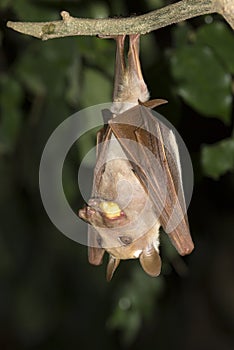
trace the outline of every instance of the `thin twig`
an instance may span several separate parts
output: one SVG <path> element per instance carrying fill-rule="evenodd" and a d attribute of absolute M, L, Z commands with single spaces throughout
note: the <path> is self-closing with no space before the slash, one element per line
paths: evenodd
<path fill-rule="evenodd" d="M 97 19 L 77 18 L 72 17 L 67 11 L 61 11 L 62 20 L 58 21 L 44 22 L 8 22 L 7 26 L 21 33 L 33 36 L 40 39 L 45 40 L 61 37 L 83 35 L 100 35 L 104 36 L 111 35 L 132 34 L 136 33 L 145 34 L 168 25 L 198 16 L 206 14 L 217 13 L 221 14 L 227 21 L 234 30 L 234 0 L 183 0 L 176 3 L 148 13 L 143 15 L 133 17 L 121 18 L 101 18 Z"/>

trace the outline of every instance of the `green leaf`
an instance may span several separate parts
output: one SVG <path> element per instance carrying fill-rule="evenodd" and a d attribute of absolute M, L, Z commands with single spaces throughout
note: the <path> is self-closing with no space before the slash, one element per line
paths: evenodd
<path fill-rule="evenodd" d="M 174 50 L 173 56 L 171 58 L 171 67 L 173 76 L 177 83 L 177 92 L 185 101 L 189 105 L 205 116 L 217 117 L 227 124 L 230 123 L 232 98 L 231 83 L 231 75 L 226 70 L 217 58 L 211 48 L 196 44 L 192 46 L 186 46 Z"/>
<path fill-rule="evenodd" d="M 205 175 L 217 179 L 228 171 L 234 171 L 234 138 L 229 138 L 231 139 L 226 139 L 212 145 L 207 145 L 203 146 L 201 156 L 202 165 Z"/>
<path fill-rule="evenodd" d="M 205 25 L 199 28 L 197 32 L 197 43 L 200 44 L 209 46 L 226 67 L 230 73 L 234 74 L 234 38 L 233 33 L 225 23 L 221 22 L 213 22 L 213 23 Z"/>

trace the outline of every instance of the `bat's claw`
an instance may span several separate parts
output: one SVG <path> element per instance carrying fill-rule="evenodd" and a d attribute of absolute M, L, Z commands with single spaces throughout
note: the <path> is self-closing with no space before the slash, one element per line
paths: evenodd
<path fill-rule="evenodd" d="M 160 105 L 168 103 L 168 101 L 164 99 L 152 99 L 154 100 L 145 101 L 147 102 L 142 102 L 139 100 L 138 99 L 139 104 L 152 109 L 159 106 Z"/>

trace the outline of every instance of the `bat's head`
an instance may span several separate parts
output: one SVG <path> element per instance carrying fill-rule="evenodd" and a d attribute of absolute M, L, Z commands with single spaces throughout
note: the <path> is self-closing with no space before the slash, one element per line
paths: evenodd
<path fill-rule="evenodd" d="M 88 205 L 79 211 L 80 218 L 84 220 L 96 228 L 100 235 L 99 247 L 103 248 L 109 253 L 110 257 L 107 269 L 107 280 L 110 280 L 120 261 L 128 259 L 135 259 L 139 258 L 140 263 L 145 272 L 151 276 L 159 276 L 161 269 L 161 260 L 158 252 L 159 238 L 159 222 L 156 222 L 154 226 L 145 234 L 137 238 L 135 231 L 121 232 L 121 228 L 125 231 L 125 226 L 130 221 L 126 214 L 116 202 L 111 201 L 98 198 L 93 198 L 88 201 Z M 110 234 L 110 228 L 115 228 Z"/>
<path fill-rule="evenodd" d="M 150 229 L 147 233 L 136 239 L 133 237 L 128 235 L 119 237 L 121 243 L 118 247 L 108 248 L 106 249 L 110 255 L 110 258 L 107 269 L 107 280 L 111 279 L 116 268 L 121 260 L 132 259 L 139 259 L 141 265 L 144 271 L 150 276 L 155 277 L 159 275 L 161 271 L 161 261 L 158 248 L 158 233 L 159 227 L 157 223 L 155 226 Z"/>

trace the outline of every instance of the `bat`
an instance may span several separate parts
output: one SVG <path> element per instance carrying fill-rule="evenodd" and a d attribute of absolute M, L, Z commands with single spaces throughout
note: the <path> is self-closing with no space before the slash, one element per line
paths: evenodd
<path fill-rule="evenodd" d="M 142 267 L 147 274 L 154 277 L 159 275 L 161 271 L 161 259 L 159 253 L 159 231 L 161 226 L 167 234 L 180 255 L 190 254 L 194 247 L 190 233 L 185 204 L 178 146 L 173 131 L 152 114 L 151 109 L 168 101 L 161 99 L 149 100 L 149 93 L 142 75 L 139 56 L 139 34 L 129 35 L 128 65 L 126 65 L 124 55 L 124 47 L 125 35 L 113 37 L 117 42 L 115 78 L 112 109 L 103 111 L 104 127 L 97 133 L 97 158 L 94 173 L 94 178 L 91 198 L 86 206 L 79 210 L 79 216 L 88 223 L 88 255 L 90 264 L 101 265 L 105 251 L 109 252 L 109 260 L 107 268 L 107 280 L 110 281 L 121 260 L 138 258 Z"/>

